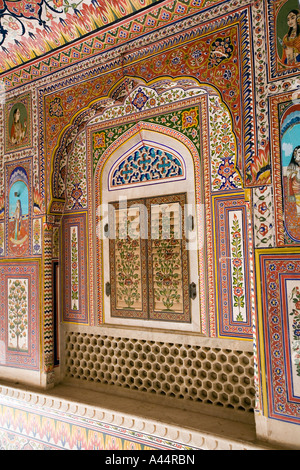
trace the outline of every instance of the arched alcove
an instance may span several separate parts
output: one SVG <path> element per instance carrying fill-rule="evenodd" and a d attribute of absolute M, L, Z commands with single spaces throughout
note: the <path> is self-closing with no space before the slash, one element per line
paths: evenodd
<path fill-rule="evenodd" d="M 98 309 L 102 309 L 104 323 L 173 329 L 181 329 L 185 331 L 201 331 L 201 314 L 199 278 L 204 271 L 199 269 L 199 263 L 203 255 L 202 236 L 204 225 L 201 194 L 202 187 L 195 184 L 195 166 L 199 171 L 200 158 L 199 153 L 191 141 L 181 134 L 161 125 L 144 122 L 139 122 L 119 137 L 112 148 L 108 148 L 103 154 L 95 170 L 95 210 L 97 233 L 97 267 L 98 285 L 111 285 L 111 295 L 104 295 L 98 290 Z M 181 285 L 183 302 L 181 314 L 169 308 L 168 314 L 155 310 L 154 305 L 150 314 L 145 311 L 153 301 L 154 293 L 143 292 L 146 276 L 149 284 L 149 273 L 154 271 L 152 262 L 148 262 L 153 243 L 151 238 L 153 226 L 150 227 L 150 218 L 152 223 L 154 216 L 150 211 L 155 207 L 171 204 L 175 208 L 178 193 L 183 198 L 180 213 L 182 227 L 181 256 L 180 274 L 176 272 L 175 277 L 179 276 L 183 280 Z M 138 296 L 145 298 L 135 311 L 131 308 L 115 308 L 118 288 L 118 281 L 113 285 L 115 277 L 127 276 L 123 273 L 112 273 L 112 264 L 119 264 L 112 261 L 113 253 L 116 254 L 115 241 L 105 235 L 102 228 L 111 223 L 109 213 L 112 206 L 116 207 L 121 200 L 121 206 L 127 205 L 131 208 L 138 203 L 138 223 L 141 230 L 142 218 L 147 217 L 147 234 L 139 244 L 137 256 L 139 257 L 137 272 L 133 276 L 139 276 Z M 135 168 L 139 158 L 145 161 L 148 154 L 147 171 L 140 171 L 143 163 L 139 165 L 134 182 L 123 182 L 119 188 L 113 185 L 113 177 L 123 168 L 122 163 L 128 165 L 136 156 L 136 160 L 131 168 Z M 156 171 L 158 155 L 163 159 L 162 168 L 173 163 L 177 158 L 177 170 L 167 176 Z M 195 285 L 195 289 L 198 294 L 195 299 L 191 300 L 189 290 L 191 285 Z M 147 154 L 141 155 L 138 151 L 147 149 Z M 188 225 L 188 221 L 194 219 L 193 227 Z M 132 279 L 127 278 L 128 282 L 133 285 Z M 173 280 L 168 276 L 170 285 Z M 164 276 L 160 284 L 166 280 Z M 169 251 L 174 257 L 174 251 Z M 174 298 L 177 292 L 174 288 Z"/>
<path fill-rule="evenodd" d="M 204 220 L 204 209 L 203 202 L 206 198 L 206 230 L 198 230 L 197 238 L 198 250 L 197 268 L 205 274 L 197 280 L 200 306 L 200 321 L 198 330 L 205 334 L 211 331 L 212 335 L 216 335 L 214 295 L 213 264 L 205 265 L 205 254 L 204 237 L 209 251 L 213 245 L 212 208 L 209 200 L 211 192 L 241 190 L 242 186 L 239 175 L 235 168 L 236 144 L 232 121 L 228 109 L 214 88 L 187 78 L 175 81 L 168 77 L 147 85 L 132 79 L 129 95 L 124 92 L 129 88 L 121 82 L 114 87 L 109 96 L 96 101 L 88 108 L 77 114 L 67 127 L 56 150 L 52 164 L 50 213 L 60 215 L 81 209 L 76 198 L 66 205 L 66 193 L 80 195 L 72 177 L 67 181 L 70 154 L 76 159 L 76 148 L 80 147 L 80 158 L 87 167 L 87 186 L 84 191 L 87 195 L 88 204 L 82 209 L 87 210 L 88 248 L 88 267 L 90 287 L 90 312 L 89 323 L 93 325 L 101 324 L 105 321 L 102 298 L 104 298 L 105 285 L 101 272 L 98 281 L 97 278 L 102 261 L 99 256 L 98 235 L 94 228 L 99 227 L 97 206 L 109 202 L 109 198 L 102 198 L 104 186 L 107 194 L 117 194 L 110 181 L 111 173 L 102 178 L 102 170 L 106 171 L 105 161 L 112 157 L 114 162 L 114 171 L 137 151 L 145 147 L 156 152 L 170 152 L 174 161 L 177 157 L 181 173 L 176 175 L 178 187 L 188 183 L 186 163 L 184 156 L 188 153 L 186 160 L 192 162 L 194 183 L 193 187 L 197 221 Z M 147 191 L 154 196 L 157 188 L 157 180 L 149 184 L 142 181 L 123 187 L 129 199 L 135 187 L 147 185 Z M 173 123 L 181 116 L 181 127 L 192 132 L 181 132 L 172 125 L 163 125 L 164 120 L 163 113 L 168 110 L 174 112 Z M 200 132 L 201 136 L 197 149 L 193 141 L 194 132 Z M 161 178 L 166 183 L 160 187 L 172 187 L 172 178 Z M 124 127 L 122 135 L 111 130 Z M 110 134 L 114 134 L 115 138 L 111 140 L 106 137 Z M 154 117 L 161 115 L 161 120 Z"/>

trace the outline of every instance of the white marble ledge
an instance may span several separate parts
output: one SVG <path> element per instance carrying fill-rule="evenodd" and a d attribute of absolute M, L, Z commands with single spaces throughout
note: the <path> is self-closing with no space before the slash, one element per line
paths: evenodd
<path fill-rule="evenodd" d="M 78 388 L 63 384 L 52 389 L 43 391 L 20 385 L 16 386 L 6 383 L 0 383 L 0 403 L 12 406 L 21 406 L 30 410 L 44 411 L 54 415 L 56 419 L 66 416 L 77 422 L 107 424 L 133 431 L 155 436 L 185 445 L 195 449 L 210 450 L 264 450 L 275 449 L 272 446 L 257 440 L 254 424 L 241 423 L 218 417 L 187 410 L 178 409 L 128 398 Z"/>

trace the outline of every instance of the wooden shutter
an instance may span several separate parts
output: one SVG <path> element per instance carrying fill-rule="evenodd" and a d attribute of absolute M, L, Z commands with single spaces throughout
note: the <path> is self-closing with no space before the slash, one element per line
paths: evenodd
<path fill-rule="evenodd" d="M 189 274 L 188 265 L 188 255 L 186 247 L 184 220 L 184 207 L 186 200 L 186 194 L 176 194 L 178 195 L 156 197 L 147 199 L 148 224 L 148 267 L 149 289 L 149 319 L 169 321 L 190 322 Z"/>
<path fill-rule="evenodd" d="M 186 194 L 179 194 L 127 201 L 123 208 L 119 203 L 112 203 L 109 226 L 111 305 L 111 316 L 117 317 L 167 321 L 190 322 L 191 318 L 190 310 L 188 254 L 186 247 L 184 219 L 184 206 L 186 202 Z"/>
<path fill-rule="evenodd" d="M 119 203 L 111 204 L 109 224 L 110 269 L 111 299 L 111 315 L 117 317 L 121 317 L 145 319 L 148 318 L 148 302 L 147 283 L 146 260 L 146 243 L 144 231 L 145 229 L 145 212 L 143 204 L 144 200 L 134 200 L 136 201 L 126 202 L 125 208 Z"/>

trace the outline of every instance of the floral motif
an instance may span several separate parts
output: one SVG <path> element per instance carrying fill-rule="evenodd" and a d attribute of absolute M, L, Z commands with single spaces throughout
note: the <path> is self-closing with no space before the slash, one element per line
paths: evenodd
<path fill-rule="evenodd" d="M 76 183 L 75 182 L 74 187 L 71 193 L 71 196 L 75 201 L 73 206 L 72 209 L 78 209 L 82 208 L 82 206 L 79 201 L 83 194 L 83 192 L 78 183 Z"/>
<path fill-rule="evenodd" d="M 179 304 L 182 305 L 182 264 L 181 259 L 180 228 L 175 218 L 170 220 L 170 215 L 168 209 L 162 208 L 161 218 L 156 219 L 152 216 L 152 260 L 154 284 L 154 295 L 155 299 L 159 304 L 163 304 L 163 309 L 168 311 L 177 310 Z"/>
<path fill-rule="evenodd" d="M 245 306 L 244 282 L 243 265 L 242 237 L 240 224 L 237 216 L 235 212 L 233 217 L 233 221 L 231 229 L 231 243 L 232 265 L 233 266 L 232 279 L 234 302 L 234 307 L 238 307 L 238 314 L 236 317 L 236 321 L 244 321 L 242 310 Z"/>
<path fill-rule="evenodd" d="M 105 148 L 105 133 L 103 132 L 98 132 L 93 134 L 93 144 L 95 149 L 101 148 Z"/>
<path fill-rule="evenodd" d="M 292 306 L 294 307 L 290 313 L 291 316 L 293 316 L 292 329 L 293 337 L 292 341 L 293 361 L 296 368 L 296 372 L 299 377 L 300 375 L 300 291 L 299 287 L 293 287 L 291 294 L 291 300 L 294 305 Z"/>
<path fill-rule="evenodd" d="M 272 195 L 271 188 L 266 186 L 261 187 L 254 189 L 253 197 L 254 217 L 255 241 L 256 247 L 269 247 L 273 246 L 274 230 L 274 222 L 272 209 L 273 205 L 273 199 Z"/>
<path fill-rule="evenodd" d="M 24 18 L 29 19 L 38 20 L 39 24 L 46 28 L 46 22 L 42 18 L 42 4 L 45 2 L 42 0 L 20 1 L 16 2 L 0 0 L 0 15 L 1 13 L 0 22 L 0 45 L 3 44 L 9 31 L 2 26 L 1 21 L 8 14 L 10 15 L 11 21 L 13 24 L 13 29 L 16 29 L 16 22 L 12 21 L 16 18 L 18 22 L 20 22 L 22 26 L 22 31 L 24 35 L 25 29 L 25 23 L 21 22 L 19 18 Z"/>
<path fill-rule="evenodd" d="M 34 254 L 40 254 L 41 252 L 41 223 L 40 219 L 35 219 L 33 225 L 33 246 Z"/>
<path fill-rule="evenodd" d="M 51 117 L 62 117 L 63 115 L 63 109 L 61 103 L 61 99 L 58 97 L 51 101 L 50 104 L 49 113 Z"/>
<path fill-rule="evenodd" d="M 219 65 L 223 60 L 228 59 L 232 56 L 233 52 L 233 46 L 232 46 L 230 37 L 226 37 L 228 38 L 217 38 L 212 44 L 212 46 L 210 52 L 208 68 L 213 67 Z"/>
<path fill-rule="evenodd" d="M 140 88 L 137 93 L 132 102 L 133 105 L 139 110 L 141 110 L 144 106 L 148 100 L 148 98 L 145 94 Z"/>
<path fill-rule="evenodd" d="M 133 215 L 126 211 L 118 211 L 119 218 L 119 222 L 117 226 L 117 235 L 115 243 L 116 253 L 116 265 L 117 291 L 118 303 L 124 302 L 127 309 L 133 309 L 139 306 L 139 302 L 141 297 L 140 260 L 140 242 L 133 232 L 131 223 L 135 220 L 137 213 Z M 137 226 L 134 230 L 139 229 Z"/>
<path fill-rule="evenodd" d="M 71 290 L 72 310 L 79 310 L 79 295 L 78 272 L 78 236 L 77 227 L 72 226 L 71 228 Z"/>
<path fill-rule="evenodd" d="M 234 174 L 235 170 L 233 162 L 231 162 L 226 159 L 219 167 L 219 169 L 218 171 L 220 175 L 225 177 L 227 179 Z"/>
<path fill-rule="evenodd" d="M 190 64 L 192 68 L 198 68 L 198 67 L 203 64 L 201 63 L 205 60 L 206 56 L 203 45 L 201 45 L 200 43 L 192 46 L 189 52 L 190 58 Z"/>
<path fill-rule="evenodd" d="M 183 111 L 182 116 L 182 125 L 184 129 L 188 128 L 189 127 L 193 127 L 198 126 L 198 112 L 196 108 L 195 109 L 187 110 L 188 111 Z"/>
<path fill-rule="evenodd" d="M 154 292 L 156 300 L 163 303 L 166 310 L 171 310 L 175 303 L 177 304 L 182 301 L 181 286 L 182 288 L 181 277 L 181 271 L 180 250 L 178 250 L 179 242 L 173 239 L 167 240 L 162 239 L 158 241 L 154 241 L 153 246 L 155 253 L 153 257 L 153 262 L 155 270 L 154 274 L 155 278 L 155 288 Z"/>
<path fill-rule="evenodd" d="M 235 148 L 235 142 L 231 127 L 228 121 L 228 113 L 223 104 L 215 96 L 210 98 L 211 103 L 210 104 L 212 111 L 210 114 L 210 124 L 212 131 L 212 136 L 210 140 L 211 152 L 212 157 L 211 161 L 212 179 L 212 191 L 235 189 L 241 187 L 241 181 L 238 173 L 235 168 L 234 162 L 236 149 Z"/>
<path fill-rule="evenodd" d="M 73 148 L 69 156 L 68 167 L 68 171 L 66 184 L 67 194 L 67 210 L 76 210 L 86 208 L 87 204 L 87 191 L 86 178 L 85 157 L 86 159 L 85 150 L 85 141 L 79 136 L 76 140 Z"/>
<path fill-rule="evenodd" d="M 253 161 L 248 164 L 245 171 L 247 182 L 250 184 L 263 185 L 270 184 L 271 178 L 270 150 L 269 142 L 268 141 L 264 148 L 260 148 L 257 155 L 253 160 Z"/>

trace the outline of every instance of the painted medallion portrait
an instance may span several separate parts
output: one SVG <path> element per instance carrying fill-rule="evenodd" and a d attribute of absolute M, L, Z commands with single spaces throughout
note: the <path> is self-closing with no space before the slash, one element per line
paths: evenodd
<path fill-rule="evenodd" d="M 300 103 L 292 103 L 285 111 L 282 116 L 280 129 L 281 131 L 281 160 L 282 168 L 283 190 L 284 220 L 287 243 L 300 243 Z"/>
<path fill-rule="evenodd" d="M 30 95 L 27 94 L 15 100 L 9 101 L 6 105 L 6 133 L 5 146 L 7 152 L 28 147 L 31 145 L 31 106 Z"/>
<path fill-rule="evenodd" d="M 287 68 L 300 66 L 300 6 L 298 0 L 289 0 L 285 2 L 281 2 L 281 6 L 277 13 L 276 23 L 277 41 L 277 49 L 278 59 L 281 65 Z"/>

